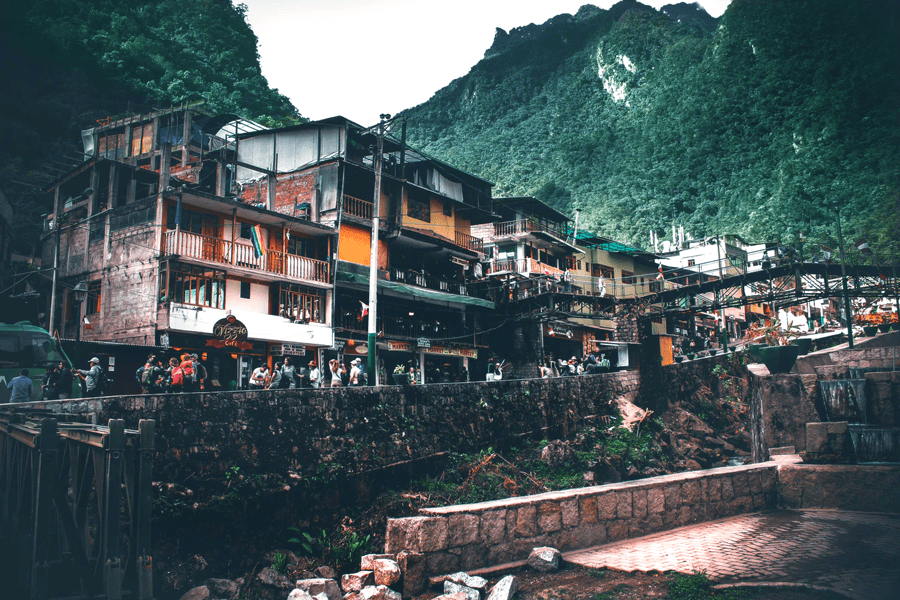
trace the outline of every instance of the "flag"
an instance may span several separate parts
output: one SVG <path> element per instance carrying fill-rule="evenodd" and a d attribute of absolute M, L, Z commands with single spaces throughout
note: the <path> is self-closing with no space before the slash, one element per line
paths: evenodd
<path fill-rule="evenodd" d="M 369 306 L 361 301 L 359 301 L 361 305 L 361 318 L 365 318 L 368 314 Z"/>
<path fill-rule="evenodd" d="M 254 252 L 256 258 L 260 258 L 263 254 L 262 237 L 262 231 L 260 225 L 257 224 L 252 227 L 250 231 L 251 241 L 253 246 Z"/>

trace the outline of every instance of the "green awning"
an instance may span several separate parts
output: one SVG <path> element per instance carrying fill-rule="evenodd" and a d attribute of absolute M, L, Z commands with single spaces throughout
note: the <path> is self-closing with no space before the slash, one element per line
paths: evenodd
<path fill-rule="evenodd" d="M 377 282 L 379 290 L 394 292 L 398 295 L 409 296 L 420 299 L 478 306 L 491 309 L 495 308 L 495 304 L 490 301 L 475 297 L 438 291 L 402 283 L 386 280 L 380 280 Z M 347 269 L 343 261 L 338 265 L 337 279 L 338 283 L 349 283 L 368 287 L 369 279 L 368 274 L 362 274 L 355 264 Z"/>

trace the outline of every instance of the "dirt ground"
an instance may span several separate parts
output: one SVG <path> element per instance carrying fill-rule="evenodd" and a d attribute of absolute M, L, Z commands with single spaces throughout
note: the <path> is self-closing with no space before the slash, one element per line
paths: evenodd
<path fill-rule="evenodd" d="M 711 599 L 732 600 L 848 600 L 845 596 L 836 593 L 798 588 L 745 587 L 726 589 L 695 590 L 687 593 L 669 592 L 670 575 L 654 572 L 649 573 L 637 572 L 629 573 L 611 570 L 586 569 L 579 567 L 564 568 L 558 572 L 543 574 L 527 569 L 512 573 L 519 578 L 519 590 L 516 600 L 639 600 L 644 599 L 697 600 Z M 421 596 L 415 600 L 429 600 L 441 594 L 438 590 Z M 490 577 L 490 585 L 495 584 L 502 574 Z"/>

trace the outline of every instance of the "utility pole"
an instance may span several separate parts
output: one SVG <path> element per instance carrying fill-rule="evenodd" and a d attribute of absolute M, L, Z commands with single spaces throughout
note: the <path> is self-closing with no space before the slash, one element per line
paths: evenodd
<path fill-rule="evenodd" d="M 380 205 L 384 133 L 386 122 L 392 118 L 390 114 L 380 114 L 380 122 L 377 127 L 377 146 L 374 159 L 375 183 L 372 222 L 369 279 L 369 294 L 367 350 L 367 368 L 372 384 L 378 385 L 378 377 L 376 355 L 377 333 L 377 287 L 378 265 L 378 241 L 380 222 Z"/>
<path fill-rule="evenodd" d="M 894 257 L 894 244 L 893 241 L 890 245 L 890 251 L 892 270 L 892 277 L 894 285 L 894 290 L 896 310 L 899 323 L 900 321 L 900 285 L 898 285 L 896 264 Z"/>
<path fill-rule="evenodd" d="M 839 240 L 841 257 L 842 283 L 843 294 L 844 298 L 847 323 L 848 348 L 854 349 L 852 314 L 851 303 L 847 283 L 847 279 L 845 261 L 845 253 L 841 225 L 841 214 L 840 216 L 841 207 L 838 207 L 837 214 L 837 231 Z"/>
<path fill-rule="evenodd" d="M 723 277 L 722 263 L 721 240 L 720 234 L 717 234 L 717 251 L 718 261 L 719 285 L 716 290 L 716 300 L 719 305 L 719 310 L 721 321 L 722 330 L 720 338 L 723 348 L 723 350 L 727 352 L 728 337 L 727 326 L 725 318 L 724 310 L 721 306 L 720 288 Z"/>

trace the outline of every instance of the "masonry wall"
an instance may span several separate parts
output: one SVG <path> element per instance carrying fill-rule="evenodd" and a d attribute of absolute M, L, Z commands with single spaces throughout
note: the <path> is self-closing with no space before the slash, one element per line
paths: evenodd
<path fill-rule="evenodd" d="M 230 467 L 238 467 L 245 473 L 269 473 L 294 478 L 362 472 L 449 452 L 471 451 L 531 433 L 552 439 L 566 433 L 594 414 L 610 414 L 609 398 L 636 392 L 637 380 L 633 373 L 622 373 L 543 380 L 538 379 L 420 386 L 161 395 L 50 402 L 28 405 L 49 410 L 93 414 L 95 423 L 105 424 L 109 419 L 123 418 L 128 428 L 136 428 L 140 419 L 153 419 L 157 421 L 155 480 L 179 484 L 190 480 L 190 487 L 202 496 L 205 481 L 222 482 Z"/>
<path fill-rule="evenodd" d="M 424 509 L 421 516 L 388 520 L 385 552 L 394 553 L 404 550 L 425 554 L 428 574 L 436 575 L 524 560 L 534 547 L 549 545 L 563 551 L 575 550 L 695 523 L 776 507 L 776 463 L 682 473 L 623 483 L 583 488 L 474 504 Z"/>

